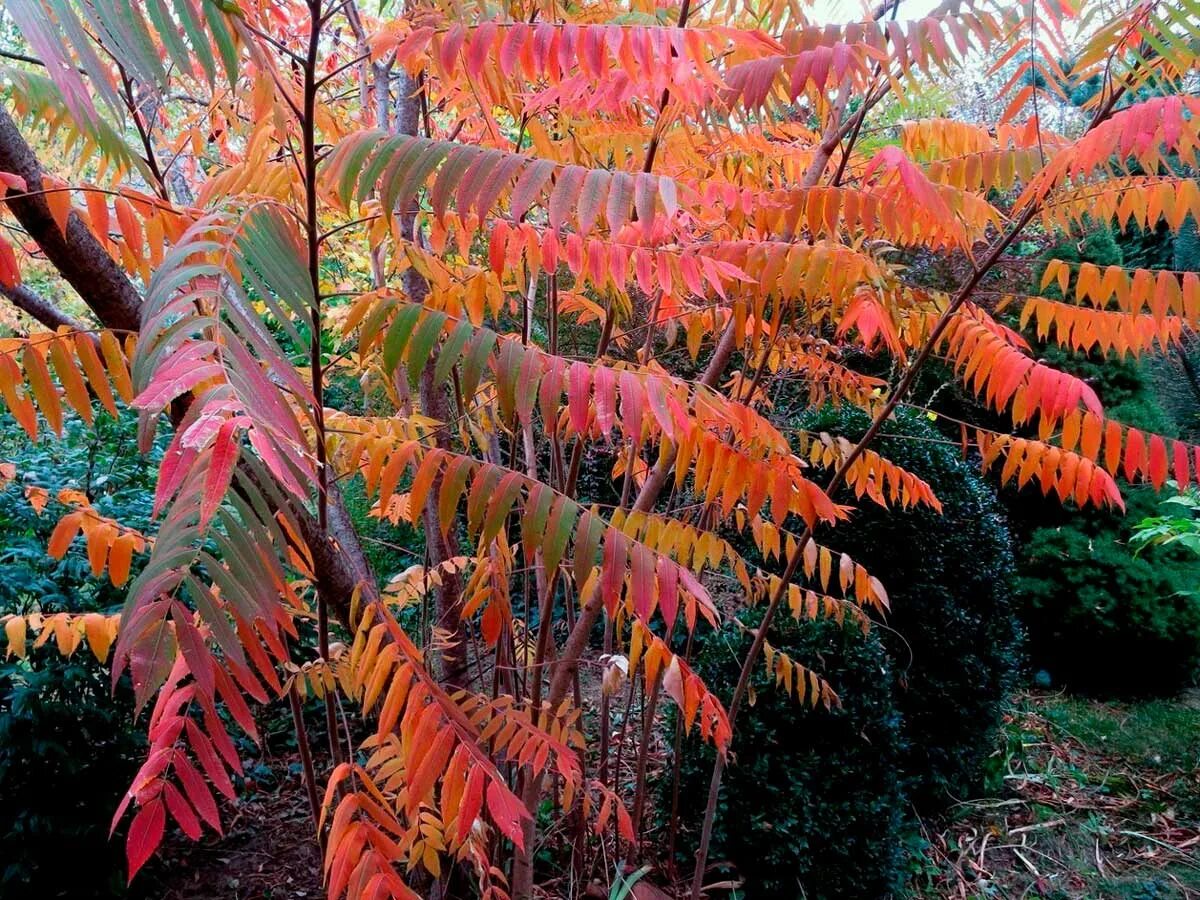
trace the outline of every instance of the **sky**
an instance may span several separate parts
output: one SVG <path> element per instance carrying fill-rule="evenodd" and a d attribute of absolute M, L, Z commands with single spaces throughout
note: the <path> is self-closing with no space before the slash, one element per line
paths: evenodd
<path fill-rule="evenodd" d="M 860 0 L 814 0 L 811 4 L 813 20 L 822 23 L 841 23 L 862 20 L 870 14 L 870 9 L 877 5 L 878 0 L 867 2 Z M 919 19 L 927 15 L 943 2 L 941 0 L 902 0 L 898 16 L 903 21 Z"/>

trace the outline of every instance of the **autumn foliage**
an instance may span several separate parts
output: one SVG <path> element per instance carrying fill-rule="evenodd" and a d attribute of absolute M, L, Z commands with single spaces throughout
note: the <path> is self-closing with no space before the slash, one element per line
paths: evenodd
<path fill-rule="evenodd" d="M 69 493 L 48 553 L 84 539 L 95 575 L 129 587 L 124 608 L 111 616 L 14 615 L 4 622 L 10 654 L 53 635 L 64 654 L 84 645 L 132 680 L 151 748 L 113 820 L 125 822 L 131 878 L 175 826 L 191 838 L 222 829 L 221 805 L 241 767 L 230 729 L 256 736 L 252 705 L 316 695 L 326 703 L 329 761 L 306 759 L 329 897 L 413 897 L 453 870 L 470 871 L 481 897 L 531 897 L 537 811 L 548 799 L 577 856 L 602 842 L 629 860 L 645 856 L 646 754 L 661 700 L 717 751 L 714 796 L 751 670 L 760 665 L 799 704 L 839 703 L 826 681 L 770 644 L 773 615 L 866 628 L 889 600 L 869 561 L 832 553 L 812 540 L 816 526 L 853 527 L 830 497 L 844 485 L 858 503 L 939 509 L 938 490 L 869 447 L 931 357 L 1012 429 L 954 423 L 963 451 L 997 478 L 1081 506 L 1123 506 L 1118 481 L 1200 483 L 1200 449 L 1111 420 L 1089 384 L 1036 358 L 1019 328 L 1074 350 L 1139 355 L 1176 345 L 1200 319 L 1198 275 L 1050 261 L 1037 297 L 996 276 L 1020 235 L 1085 230 L 1091 220 L 1174 229 L 1199 210 L 1200 101 L 1176 88 L 1193 74 L 1194 9 L 1154 0 L 1077 9 L 1074 0 L 950 2 L 907 22 L 904 2 L 886 2 L 851 24 L 818 24 L 805 3 L 635 3 L 384 4 L 377 10 L 321 0 L 10 0 L 7 9 L 30 53 L 5 71 L 9 108 L 0 124 L 0 180 L 8 237 L 0 236 L 0 290 L 44 327 L 0 341 L 0 398 L 31 441 L 62 430 L 65 416 L 137 416 L 144 448 L 161 428 L 172 434 L 158 477 L 153 535 L 127 529 Z M 718 581 L 765 610 L 733 697 L 716 696 L 687 662 L 692 637 L 735 613 Z M 995 122 L 937 118 L 873 125 L 887 104 L 990 65 Z M 423 533 L 423 562 L 399 576 L 370 570 L 341 495 L 348 482 L 365 492 L 380 517 Z M 851 403 L 875 418 L 861 442 L 787 428 L 773 416 L 772 384 L 799 382 L 813 405 Z M 613 775 L 609 706 L 644 690 L 643 727 L 619 738 L 636 760 L 633 784 Z M 1053 133 L 1042 114 L 1076 81 L 1100 74 L 1103 87 L 1065 134 Z M 30 292 L 24 273 L 50 268 L 78 291 L 89 312 L 78 321 Z M 925 287 L 904 262 L 920 253 L 956 260 L 962 283 L 948 292 Z M 619 503 L 604 506 L 580 490 L 581 468 L 605 458 Z M 890 354 L 897 374 L 886 380 L 854 369 L 863 354 Z M 767 569 L 743 559 L 721 529 L 746 533 Z M 361 716 L 368 738 L 346 748 L 340 715 Z M 404 608 L 430 600 L 436 613 L 416 633 Z M 354 388 L 338 409 L 328 400 L 333 383 Z M 47 149 L 41 170 L 21 132 Z M 692 889 L 704 883 L 704 840 Z"/>

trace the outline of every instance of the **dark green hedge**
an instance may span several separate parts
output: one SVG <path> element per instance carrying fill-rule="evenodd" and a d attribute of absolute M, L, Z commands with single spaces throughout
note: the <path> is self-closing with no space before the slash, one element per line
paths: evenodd
<path fill-rule="evenodd" d="M 975 462 L 964 460 L 958 447 L 948 443 L 921 413 L 901 410 L 886 426 L 874 446 L 881 455 L 930 483 L 943 506 L 942 514 L 925 507 L 884 509 L 869 501 L 859 501 L 850 521 L 820 536 L 825 543 L 856 558 L 883 582 L 892 604 L 880 637 L 892 658 L 898 708 L 902 712 L 907 749 L 903 765 L 909 797 L 923 813 L 934 812 L 952 800 L 970 795 L 979 787 L 984 762 L 994 748 L 1002 705 L 1018 674 L 1020 637 L 1012 595 L 1014 564 L 1007 521 L 991 487 L 981 479 Z M 862 412 L 845 407 L 806 417 L 801 425 L 858 440 L 869 423 Z M 849 503 L 854 498 L 846 492 L 836 499 Z"/>
<path fill-rule="evenodd" d="M 750 900 L 809 898 L 877 898 L 898 887 L 901 876 L 901 830 L 904 811 L 899 776 L 901 753 L 900 720 L 893 701 L 888 660 L 877 636 L 827 621 L 797 623 L 785 611 L 772 628 L 772 644 L 825 676 L 844 700 L 840 710 L 809 709 L 773 687 L 762 665 L 753 676 L 754 703 L 741 713 L 721 789 L 710 862 L 727 861 L 745 881 L 743 896 Z M 705 801 L 712 762 L 712 748 L 694 737 L 685 740 L 681 769 L 681 868 L 690 865 Z M 696 670 L 719 697 L 730 697 L 751 638 L 731 625 L 702 641 L 693 660 Z M 762 610 L 746 610 L 741 619 L 750 628 L 761 622 Z M 659 807 L 670 809 L 669 797 Z"/>
<path fill-rule="evenodd" d="M 1174 547 L 1150 547 L 1136 557 L 1127 542 L 1133 524 L 1158 512 L 1158 498 L 1151 489 L 1125 490 L 1128 513 L 1124 516 L 1095 511 L 1081 512 L 1060 526 L 1035 528 L 1022 548 L 1018 586 L 1033 665 L 1049 674 L 1053 684 L 1107 696 L 1171 694 L 1194 680 L 1200 655 L 1200 599 L 1195 596 L 1197 564 Z"/>

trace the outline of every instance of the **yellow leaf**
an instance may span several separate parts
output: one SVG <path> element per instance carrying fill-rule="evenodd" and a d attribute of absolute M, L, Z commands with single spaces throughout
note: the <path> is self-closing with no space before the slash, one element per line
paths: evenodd
<path fill-rule="evenodd" d="M 84 627 L 89 646 L 98 661 L 102 663 L 106 660 L 112 639 L 112 635 L 107 618 L 100 613 L 90 613 L 84 616 Z"/>
<path fill-rule="evenodd" d="M 435 847 L 426 841 L 424 848 L 422 859 L 422 863 L 424 867 L 435 879 L 440 878 L 441 871 L 440 864 L 440 858 Z"/>
<path fill-rule="evenodd" d="M 105 522 L 97 525 L 93 522 L 87 533 L 87 553 L 93 576 L 99 577 L 104 569 L 113 535 L 114 529 Z"/>
<path fill-rule="evenodd" d="M 63 423 L 61 404 L 44 359 L 32 345 L 27 345 L 22 354 L 22 362 L 31 390 L 40 410 L 53 431 L 61 436 Z"/>
<path fill-rule="evenodd" d="M 93 414 L 90 397 L 82 374 L 68 351 L 68 346 L 65 340 L 56 340 L 50 344 L 49 357 L 62 386 L 65 397 L 72 408 L 90 425 L 93 420 Z"/>
<path fill-rule="evenodd" d="M 19 616 L 14 616 L 5 623 L 5 630 L 7 641 L 7 647 L 6 658 L 14 654 L 18 657 L 23 659 L 26 655 L 26 645 L 27 627 L 25 619 Z"/>
<path fill-rule="evenodd" d="M 81 525 L 81 513 L 73 512 L 62 517 L 57 524 L 50 537 L 47 547 L 47 554 L 53 558 L 60 559 L 65 555 L 70 545 L 80 531 Z"/>
<path fill-rule="evenodd" d="M 133 400 L 132 381 L 125 360 L 125 354 L 116 338 L 111 332 L 105 331 L 100 334 L 100 348 L 108 370 L 109 376 L 121 399 L 127 403 Z"/>
<path fill-rule="evenodd" d="M 116 418 L 118 414 L 105 370 L 99 356 L 96 343 L 91 335 L 75 334 L 76 351 L 91 388 L 104 407 L 112 417 Z"/>
<path fill-rule="evenodd" d="M 132 553 L 139 540 L 136 535 L 128 534 L 122 534 L 115 539 L 109 552 L 109 577 L 114 586 L 119 587 L 123 586 L 127 580 L 129 575 Z"/>

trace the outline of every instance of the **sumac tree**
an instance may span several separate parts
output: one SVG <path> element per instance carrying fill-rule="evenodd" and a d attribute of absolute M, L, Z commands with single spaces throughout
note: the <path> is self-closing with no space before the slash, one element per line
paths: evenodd
<path fill-rule="evenodd" d="M 239 766 L 227 722 L 255 735 L 250 705 L 314 690 L 324 697 L 332 772 L 310 761 L 307 781 L 332 896 L 403 896 L 469 870 L 482 897 L 531 896 L 537 811 L 548 804 L 571 834 L 576 874 L 598 840 L 640 856 L 648 746 L 661 700 L 717 750 L 692 890 L 700 894 L 718 785 L 746 688 L 778 613 L 861 624 L 888 596 L 867 561 L 831 554 L 811 537 L 848 514 L 829 498 L 844 488 L 860 503 L 939 506 L 935 490 L 870 447 L 933 355 L 1014 427 L 1012 434 L 963 424 L 960 439 L 998 476 L 1081 505 L 1121 506 L 1113 473 L 1159 486 L 1200 476 L 1200 450 L 1110 420 L 1089 385 L 1032 357 L 1023 338 L 992 317 L 1009 248 L 1031 227 L 1071 231 L 1096 217 L 1177 227 L 1200 203 L 1194 178 L 1199 103 L 1183 89 L 1193 76 L 1194 7 L 1151 0 L 1079 11 L 1072 0 L 949 2 L 912 20 L 891 0 L 851 24 L 816 25 L 803 3 L 463 4 L 428 1 L 364 9 L 349 0 L 13 0 L 4 7 L 26 45 L 13 50 L 0 126 L 0 179 L 10 238 L 0 239 L 0 283 L 8 300 L 46 327 L 0 346 L 0 395 L 31 441 L 71 416 L 137 415 L 144 445 L 168 428 L 150 535 L 80 508 L 55 536 L 55 548 L 83 536 L 97 571 L 129 586 L 109 661 L 114 679 L 128 671 L 148 725 L 149 754 L 115 815 L 127 817 L 131 874 L 154 852 L 170 822 L 192 837 L 221 828 L 219 801 Z M 1043 278 L 1062 298 L 1004 294 L 1038 330 L 1065 344 L 1138 354 L 1178 340 L 1200 314 L 1200 275 L 1050 263 Z M 929 119 L 888 126 L 880 144 L 873 117 L 887 98 L 982 64 L 1004 73 L 990 122 Z M 730 616 L 711 585 L 736 584 L 736 603 L 764 606 L 732 697 L 715 696 L 686 662 L 690 637 Z M 367 564 L 340 489 L 359 478 L 383 517 L 422 529 L 423 563 L 385 583 Z M 860 441 L 783 430 L 771 421 L 770 386 L 784 377 L 803 380 L 814 400 L 858 404 L 873 418 Z M 945 293 L 909 281 L 897 247 L 956 259 L 961 283 Z M 780 686 L 807 704 L 837 701 L 819 674 L 776 652 L 767 661 Z M 47 265 L 82 297 L 87 313 L 76 318 L 27 287 L 21 273 Z M 1055 134 L 1041 115 L 1089 77 L 1101 83 L 1078 127 Z M 723 520 L 754 536 L 771 570 L 751 566 L 711 530 Z M 851 349 L 891 353 L 897 377 L 869 379 L 846 364 Z M 581 494 L 584 464 L 609 460 L 615 504 Z M 371 734 L 360 747 L 342 746 L 339 708 L 364 717 Z M 588 691 L 601 627 L 612 692 Z M 309 660 L 294 663 L 300 619 L 313 618 L 318 636 Z M 101 641 L 98 622 L 62 620 L 64 635 Z M 410 634 L 400 609 L 418 601 L 432 610 Z M 614 733 L 616 697 L 641 711 Z M 32 623 L 13 616 L 5 630 L 18 646 Z"/>

